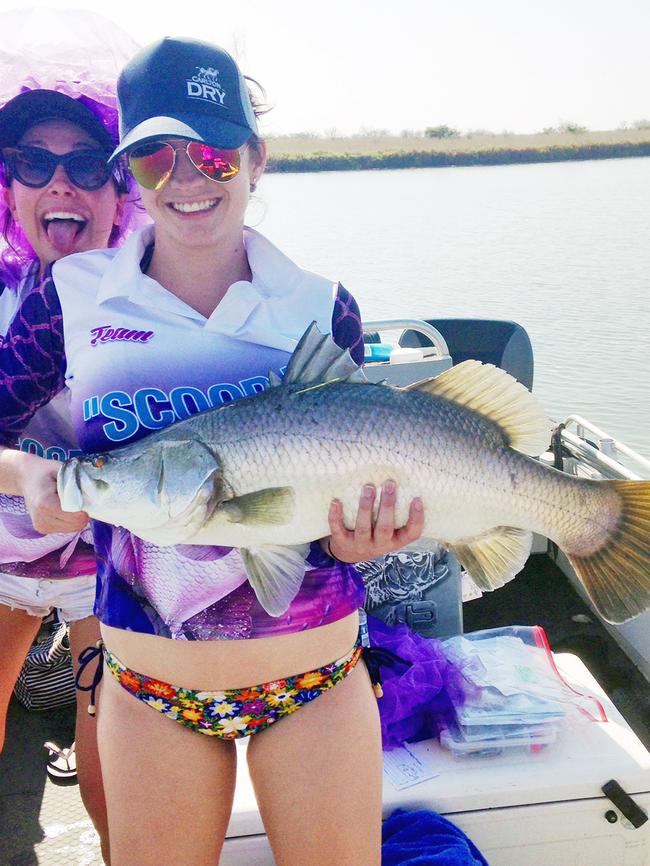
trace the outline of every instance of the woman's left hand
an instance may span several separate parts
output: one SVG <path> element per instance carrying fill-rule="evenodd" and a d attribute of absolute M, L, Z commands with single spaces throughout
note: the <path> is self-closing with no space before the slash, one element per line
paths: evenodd
<path fill-rule="evenodd" d="M 377 492 L 373 484 L 368 484 L 364 486 L 360 499 L 354 530 L 347 529 L 343 522 L 343 509 L 340 500 L 332 500 L 328 516 L 331 535 L 324 546 L 338 560 L 350 563 L 361 562 L 379 557 L 389 552 L 397 550 L 415 541 L 421 536 L 424 525 L 424 510 L 421 498 L 415 498 L 411 501 L 407 523 L 398 529 L 395 528 L 395 507 L 397 487 L 394 481 L 389 480 L 383 484 L 377 517 L 373 521 L 373 508 Z"/>

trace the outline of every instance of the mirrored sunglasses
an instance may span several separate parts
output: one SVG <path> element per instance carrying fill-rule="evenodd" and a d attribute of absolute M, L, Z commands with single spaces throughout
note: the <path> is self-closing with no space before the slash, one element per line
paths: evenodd
<path fill-rule="evenodd" d="M 62 165 L 71 183 L 82 190 L 94 191 L 106 184 L 113 174 L 112 168 L 107 164 L 108 154 L 102 151 L 79 149 L 60 156 L 40 147 L 22 146 L 13 148 L 6 148 L 1 152 L 12 177 L 24 185 L 33 188 L 42 188 L 50 182 L 58 165 Z"/>
<path fill-rule="evenodd" d="M 185 151 L 190 161 L 199 172 L 207 178 L 218 183 L 226 183 L 235 178 L 241 168 L 241 151 L 237 149 L 225 149 L 195 141 L 189 141 L 182 145 L 175 145 L 165 141 L 156 140 L 139 145 L 128 153 L 128 162 L 132 173 L 138 183 L 146 189 L 155 190 L 161 189 L 169 179 L 174 169 L 177 150 Z"/>

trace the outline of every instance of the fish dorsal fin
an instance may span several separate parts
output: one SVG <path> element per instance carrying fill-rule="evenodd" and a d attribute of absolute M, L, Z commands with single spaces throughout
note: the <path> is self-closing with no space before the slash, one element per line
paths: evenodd
<path fill-rule="evenodd" d="M 498 527 L 490 532 L 478 538 L 467 540 L 463 543 L 455 543 L 449 546 L 463 567 L 481 590 L 491 591 L 500 587 L 515 577 L 518 572 L 522 570 L 531 552 L 533 537 L 531 532 L 510 527 Z"/>
<path fill-rule="evenodd" d="M 331 335 L 321 333 L 314 321 L 301 338 L 292 355 L 283 380 L 287 384 L 323 384 L 334 381 L 363 382 L 367 381 L 362 369 L 353 360 L 348 349 L 341 349 L 333 340 Z"/>
<path fill-rule="evenodd" d="M 537 400 L 526 387 L 500 368 L 474 360 L 467 360 L 435 377 L 407 386 L 407 390 L 421 390 L 433 396 L 443 397 L 477 413 L 497 424 L 503 433 L 509 446 L 525 454 L 536 456 L 544 452 L 548 447 L 551 439 L 552 425 Z"/>

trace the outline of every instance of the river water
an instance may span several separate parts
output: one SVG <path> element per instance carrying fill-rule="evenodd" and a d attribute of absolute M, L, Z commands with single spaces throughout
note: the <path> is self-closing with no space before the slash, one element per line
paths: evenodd
<path fill-rule="evenodd" d="M 650 446 L 650 158 L 548 164 L 266 175 L 250 211 L 248 219 L 304 267 L 340 280 L 357 298 L 364 318 L 471 316 L 516 320 L 528 330 L 535 353 L 535 391 L 550 416 L 559 420 L 572 413 L 580 414 L 650 458 Z"/>

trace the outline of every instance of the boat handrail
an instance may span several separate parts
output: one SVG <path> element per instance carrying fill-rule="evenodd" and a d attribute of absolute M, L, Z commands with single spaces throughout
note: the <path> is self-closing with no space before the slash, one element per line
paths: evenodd
<path fill-rule="evenodd" d="M 363 321 L 362 326 L 364 332 L 395 330 L 413 330 L 419 332 L 430 340 L 435 348 L 437 354 L 441 357 L 449 357 L 449 350 L 445 339 L 439 330 L 424 320 L 416 319 L 392 319 L 388 320 Z"/>
<path fill-rule="evenodd" d="M 579 456 L 595 468 L 606 470 L 605 474 L 614 473 L 615 477 L 623 478 L 631 480 L 640 480 L 650 477 L 650 461 L 591 422 L 578 415 L 570 415 L 563 421 L 561 433 L 563 443 Z M 617 459 L 619 453 L 624 455 L 633 462 L 642 474 L 633 471 L 625 466 Z M 598 448 L 585 439 L 587 431 L 593 435 L 598 441 Z M 565 428 L 575 425 L 575 432 Z"/>

